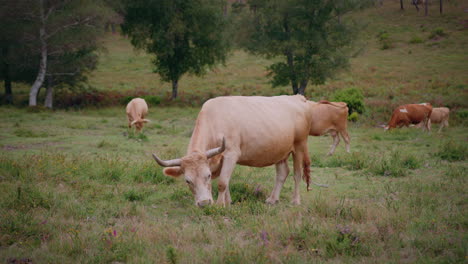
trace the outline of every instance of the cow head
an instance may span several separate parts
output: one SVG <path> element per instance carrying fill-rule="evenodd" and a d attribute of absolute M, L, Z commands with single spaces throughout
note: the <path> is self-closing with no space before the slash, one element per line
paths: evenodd
<path fill-rule="evenodd" d="M 135 121 L 131 122 L 131 126 L 135 125 L 135 126 L 137 130 L 138 131 L 139 131 L 143 128 L 143 124 L 146 123 L 151 122 L 147 119 L 140 119 L 138 120 L 133 120 Z"/>
<path fill-rule="evenodd" d="M 153 157 L 158 164 L 166 168 L 162 171 L 165 175 L 174 177 L 176 178 L 183 175 L 188 186 L 194 196 L 196 205 L 201 207 L 212 204 L 213 200 L 211 190 L 211 172 L 209 164 L 209 159 L 221 153 L 225 150 L 225 140 L 223 137 L 222 146 L 209 150 L 204 153 L 196 151 L 187 155 L 182 158 L 170 160 L 161 160 L 153 153 Z"/>

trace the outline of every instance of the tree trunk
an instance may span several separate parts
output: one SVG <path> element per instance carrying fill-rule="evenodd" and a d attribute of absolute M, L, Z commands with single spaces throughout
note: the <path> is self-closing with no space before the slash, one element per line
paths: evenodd
<path fill-rule="evenodd" d="M 440 14 L 444 13 L 443 12 L 443 0 L 440 0 Z"/>
<path fill-rule="evenodd" d="M 9 67 L 9 63 L 6 60 L 8 53 L 8 47 L 4 47 L 2 50 L 2 54 L 5 59 L 3 67 L 4 82 L 5 92 L 5 103 L 7 104 L 11 104 L 13 103 L 13 99 L 11 83 Z"/>
<path fill-rule="evenodd" d="M 51 76 L 50 75 L 47 79 L 46 86 L 47 86 L 46 91 L 46 98 L 45 96 L 44 106 L 51 109 L 53 108 L 53 80 Z"/>
<path fill-rule="evenodd" d="M 305 90 L 307 86 L 308 82 L 308 80 L 303 80 L 300 82 L 300 86 L 298 90 L 298 94 L 305 95 Z"/>
<path fill-rule="evenodd" d="M 404 0 L 400 0 L 400 6 L 401 10 L 404 10 L 403 1 Z"/>
<path fill-rule="evenodd" d="M 43 0 L 40 0 L 40 8 L 41 22 L 41 26 L 39 31 L 39 35 L 41 46 L 41 59 L 38 74 L 35 81 L 32 86 L 30 90 L 29 99 L 29 106 L 37 106 L 37 97 L 39 89 L 42 85 L 44 81 L 46 73 L 47 65 L 47 54 L 48 56 L 47 48 L 45 28 L 45 20 L 44 11 Z"/>
<path fill-rule="evenodd" d="M 171 100 L 173 100 L 177 98 L 178 88 L 178 80 L 173 80 L 172 83 L 172 96 Z"/>
<path fill-rule="evenodd" d="M 429 15 L 428 14 L 428 1 L 430 0 L 426 0 L 424 1 L 425 11 L 425 16 Z"/>
<path fill-rule="evenodd" d="M 288 66 L 290 70 L 290 79 L 294 95 L 298 93 L 298 84 L 294 69 L 294 59 L 293 55 L 291 51 L 287 51 L 286 54 Z"/>

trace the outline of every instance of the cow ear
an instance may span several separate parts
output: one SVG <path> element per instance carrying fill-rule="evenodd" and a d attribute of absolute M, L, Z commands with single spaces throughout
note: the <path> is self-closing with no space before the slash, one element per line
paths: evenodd
<path fill-rule="evenodd" d="M 163 170 L 163 172 L 165 175 L 170 176 L 176 178 L 183 174 L 182 171 L 183 170 L 179 167 L 168 167 Z"/>

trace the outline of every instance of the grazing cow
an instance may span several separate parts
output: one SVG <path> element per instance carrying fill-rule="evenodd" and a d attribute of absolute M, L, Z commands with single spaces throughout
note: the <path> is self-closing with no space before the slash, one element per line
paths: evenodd
<path fill-rule="evenodd" d="M 217 204 L 224 206 L 231 203 L 229 188 L 229 180 L 236 164 L 254 167 L 263 167 L 275 164 L 277 173 L 275 187 L 266 202 L 272 204 L 277 202 L 283 184 L 289 172 L 287 164 L 287 157 L 293 153 L 295 188 L 292 203 L 300 204 L 299 186 L 302 173 L 308 188 L 310 177 L 310 160 L 308 155 L 307 142 L 311 119 L 307 101 L 302 95 L 290 96 L 262 97 L 257 96 L 247 97 L 240 96 L 220 97 L 208 100 L 203 106 L 197 118 L 191 139 L 187 149 L 187 154 L 181 158 L 165 161 L 153 154 L 154 158 L 159 165 L 166 167 L 163 172 L 169 176 L 178 177 L 183 174 L 189 188 L 194 195 L 196 205 L 202 207 L 213 203 L 211 188 L 211 179 L 218 178 L 218 195 Z"/>
<path fill-rule="evenodd" d="M 149 120 L 145 119 L 145 115 L 147 115 L 148 111 L 148 107 L 144 99 L 140 98 L 133 98 L 128 104 L 126 108 L 126 112 L 128 119 L 128 127 L 131 128 L 131 126 L 135 125 L 137 131 L 141 130 L 143 126 L 143 124 L 149 122 Z"/>
<path fill-rule="evenodd" d="M 417 124 L 423 122 L 425 128 L 430 132 L 430 120 L 429 118 L 432 112 L 432 106 L 428 103 L 424 103 L 420 104 L 409 104 L 400 106 L 395 109 L 393 113 L 390 121 L 384 130 L 392 129 L 397 127 L 408 126 L 411 124 Z"/>
<path fill-rule="evenodd" d="M 348 108 L 346 103 L 342 102 L 329 102 L 324 100 L 317 103 L 309 100 L 309 104 L 311 105 L 310 110 L 312 114 L 312 121 L 310 130 L 308 135 L 316 136 L 320 136 L 329 133 L 333 136 L 333 143 L 330 150 L 327 155 L 332 155 L 340 141 L 339 134 L 345 142 L 346 146 L 346 150 L 349 154 L 350 150 L 350 138 L 348 134 L 347 129 Z"/>
<path fill-rule="evenodd" d="M 430 123 L 440 124 L 440 129 L 439 127 L 438 133 L 440 133 L 443 127 L 447 127 L 449 126 L 448 122 L 449 118 L 450 109 L 446 107 L 441 107 L 437 108 L 433 108 L 430 117 Z M 418 127 L 422 127 L 424 123 L 418 123 L 420 124 L 416 125 Z"/>

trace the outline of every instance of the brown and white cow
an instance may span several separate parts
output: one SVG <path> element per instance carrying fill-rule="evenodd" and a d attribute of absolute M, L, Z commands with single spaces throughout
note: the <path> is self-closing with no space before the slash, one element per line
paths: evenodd
<path fill-rule="evenodd" d="M 411 124 L 417 124 L 423 122 L 425 128 L 430 131 L 430 117 L 432 112 L 432 108 L 431 104 L 427 103 L 420 104 L 409 104 L 400 106 L 395 109 L 393 113 L 390 121 L 384 130 L 392 129 L 397 127 L 408 126 Z"/>
<path fill-rule="evenodd" d="M 316 136 L 321 136 L 325 134 L 330 133 L 333 138 L 333 143 L 329 152 L 328 151 L 328 155 L 332 155 L 340 141 L 339 134 L 345 142 L 347 152 L 350 153 L 350 139 L 349 135 L 347 131 L 348 108 L 346 103 L 342 102 L 331 102 L 323 100 L 317 103 L 309 100 L 309 104 L 311 105 L 310 110 L 312 114 L 312 121 L 309 133 L 309 135 Z"/>
<path fill-rule="evenodd" d="M 208 100 L 203 106 L 197 118 L 193 133 L 185 156 L 177 159 L 165 161 L 152 154 L 158 164 L 165 167 L 164 174 L 174 177 L 184 176 L 189 188 L 194 195 L 196 205 L 203 206 L 213 203 L 211 188 L 211 179 L 218 178 L 218 188 L 219 192 L 217 204 L 224 206 L 231 203 L 229 188 L 229 180 L 236 164 L 254 167 L 265 167 L 275 164 L 277 173 L 275 187 L 266 202 L 271 204 L 278 202 L 280 191 L 289 172 L 287 164 L 287 157 L 293 153 L 295 188 L 292 201 L 295 204 L 300 204 L 299 186 L 302 173 L 305 180 L 309 186 L 310 159 L 308 155 L 307 140 L 311 122 L 311 116 L 307 101 L 302 95 L 290 96 L 262 97 L 257 96 L 247 97 L 240 96 L 220 97 Z"/>
<path fill-rule="evenodd" d="M 432 111 L 430 118 L 430 123 L 433 124 L 440 124 L 440 129 L 439 127 L 438 133 L 440 133 L 443 127 L 448 127 L 449 125 L 448 121 L 449 119 L 450 109 L 446 107 L 440 107 L 436 108 L 433 108 Z M 424 123 L 420 123 L 416 126 L 418 127 L 422 127 Z"/>
<path fill-rule="evenodd" d="M 130 128 L 134 125 L 135 125 L 137 132 L 141 130 L 143 126 L 143 124 L 149 122 L 149 120 L 145 119 L 146 114 L 147 116 L 148 111 L 148 107 L 144 99 L 140 98 L 134 98 L 127 104 L 126 111 L 127 116 L 128 120 L 128 127 Z"/>

